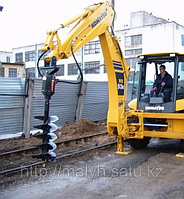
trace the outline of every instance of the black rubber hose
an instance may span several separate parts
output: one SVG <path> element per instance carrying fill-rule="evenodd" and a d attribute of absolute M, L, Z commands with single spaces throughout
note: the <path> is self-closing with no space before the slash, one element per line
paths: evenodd
<path fill-rule="evenodd" d="M 71 49 L 72 55 L 75 61 L 77 66 L 80 73 L 80 81 L 75 82 L 71 82 L 63 80 L 57 80 L 57 82 L 61 82 L 71 84 L 81 84 L 83 81 L 83 74 L 81 69 L 79 65 L 73 52 L 73 46 L 72 44 Z"/>
<path fill-rule="evenodd" d="M 37 69 L 40 76 L 43 77 L 43 75 L 41 73 L 39 66 L 39 62 L 43 55 L 49 51 L 44 51 L 39 57 L 37 63 Z"/>
<path fill-rule="evenodd" d="M 80 81 L 74 82 L 67 81 L 63 80 L 57 80 L 57 82 L 61 82 L 71 84 L 81 84 L 83 81 L 83 74 L 81 69 L 79 65 L 73 52 L 73 46 L 72 44 L 71 49 L 72 55 L 75 61 L 77 66 L 80 73 Z M 39 62 L 43 55 L 47 52 L 49 51 L 44 51 L 39 57 L 37 63 L 37 69 L 40 76 L 43 77 L 43 75 L 41 73 L 39 66 Z"/>

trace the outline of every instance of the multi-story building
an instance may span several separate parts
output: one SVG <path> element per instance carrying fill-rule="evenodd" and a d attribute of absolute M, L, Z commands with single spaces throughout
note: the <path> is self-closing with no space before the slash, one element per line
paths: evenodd
<path fill-rule="evenodd" d="M 157 17 L 144 11 L 140 11 L 131 13 L 130 26 L 126 26 L 119 30 L 115 31 L 115 33 L 118 37 L 121 48 L 126 60 L 132 71 L 134 71 L 136 64 L 137 60 L 137 55 L 144 53 L 164 52 L 173 51 L 171 52 L 179 51 L 184 52 L 184 27 L 175 22 L 166 20 L 162 18 Z M 98 38 L 97 38 L 87 44 L 75 54 L 79 64 L 82 68 L 84 73 L 84 80 L 94 81 L 107 81 L 107 77 L 103 57 Z M 34 45 L 17 48 L 13 48 L 13 62 L 18 63 L 25 62 L 26 70 L 30 72 L 32 76 L 37 75 L 36 62 L 41 53 L 41 48 L 43 44 L 38 44 Z M 68 59 L 60 60 L 56 63 L 61 67 L 57 74 L 58 77 L 62 79 L 68 79 L 72 80 L 77 78 L 78 72 L 76 64 L 72 57 Z M 43 61 L 42 59 L 39 66 L 43 66 Z"/>
<path fill-rule="evenodd" d="M 0 51 L 0 62 L 4 62 L 8 63 L 12 62 L 13 54 L 12 52 L 2 51 Z"/>
<path fill-rule="evenodd" d="M 12 52 L 0 51 L 0 77 L 25 77 L 24 64 L 22 63 L 12 63 L 13 58 L 13 54 Z"/>
<path fill-rule="evenodd" d="M 104 74 L 104 64 L 103 57 L 101 52 L 99 40 L 94 40 L 85 45 L 84 47 L 75 53 L 76 58 L 83 71 L 85 80 L 92 80 L 101 81 L 101 78 L 105 78 L 106 74 L 105 72 Z M 43 45 L 44 44 L 35 44 L 37 45 L 28 46 L 17 48 L 13 48 L 13 58 L 15 63 L 24 62 L 25 62 L 26 70 L 31 74 L 32 78 L 36 72 L 36 76 L 39 76 L 35 67 L 37 64 L 38 57 L 40 56 L 42 52 L 41 49 Z M 78 71 L 77 66 L 72 56 L 70 58 L 58 61 L 57 64 L 60 68 L 61 69 L 57 72 L 57 76 L 63 79 L 74 80 L 78 75 Z M 38 66 L 44 66 L 44 62 L 42 58 Z M 92 76 L 95 75 L 95 77 Z"/>
<path fill-rule="evenodd" d="M 1 62 L 0 65 L 0 77 L 4 77 L 19 78 L 25 77 L 25 73 L 24 64 L 22 63 L 13 63 Z"/>
<path fill-rule="evenodd" d="M 122 46 L 124 50 L 124 54 L 128 64 L 131 66 L 131 70 L 135 68 L 135 64 L 137 61 L 136 55 L 144 53 L 165 52 L 184 52 L 184 26 L 180 25 L 175 22 L 171 22 L 162 18 L 156 17 L 144 11 L 139 12 L 131 13 L 130 27 L 121 31 L 121 36 L 123 40 Z"/>

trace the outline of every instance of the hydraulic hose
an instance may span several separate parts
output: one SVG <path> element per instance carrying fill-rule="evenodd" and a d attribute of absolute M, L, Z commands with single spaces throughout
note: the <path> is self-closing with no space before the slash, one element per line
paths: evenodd
<path fill-rule="evenodd" d="M 37 63 L 37 69 L 40 76 L 43 77 L 43 75 L 41 73 L 39 66 L 39 62 L 44 54 L 48 52 L 49 51 L 44 51 L 39 57 Z"/>
<path fill-rule="evenodd" d="M 81 69 L 77 61 L 73 51 L 73 45 L 71 45 L 71 49 L 72 55 L 75 61 L 80 74 L 80 81 L 74 82 L 70 81 L 72 82 L 63 80 L 57 80 L 57 82 L 61 82 L 71 84 L 81 84 L 83 81 L 83 74 Z"/>
<path fill-rule="evenodd" d="M 71 49 L 72 55 L 79 71 L 80 75 L 80 81 L 74 82 L 70 81 L 72 82 L 63 80 L 57 80 L 57 82 L 61 82 L 71 84 L 81 84 L 83 80 L 83 74 L 81 69 L 77 61 L 73 51 L 73 45 L 71 45 Z M 43 77 L 43 76 L 40 70 L 39 66 L 39 62 L 44 54 L 49 51 L 44 51 L 39 57 L 37 63 L 37 69 L 40 76 Z"/>

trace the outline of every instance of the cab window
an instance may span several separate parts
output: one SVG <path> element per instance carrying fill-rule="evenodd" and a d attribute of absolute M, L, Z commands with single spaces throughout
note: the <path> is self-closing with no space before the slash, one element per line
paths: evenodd
<path fill-rule="evenodd" d="M 180 61 L 179 64 L 178 70 L 178 74 L 177 89 L 177 99 L 183 99 L 184 97 L 184 61 Z"/>

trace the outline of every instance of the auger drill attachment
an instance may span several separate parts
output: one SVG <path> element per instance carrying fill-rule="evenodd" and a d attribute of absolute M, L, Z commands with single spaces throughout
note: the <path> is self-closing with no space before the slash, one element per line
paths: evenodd
<path fill-rule="evenodd" d="M 40 120 L 44 122 L 40 125 L 34 126 L 34 128 L 40 129 L 44 131 L 40 134 L 34 136 L 42 139 L 42 144 L 38 146 L 38 147 L 42 149 L 42 153 L 40 154 L 33 155 L 34 159 L 35 158 L 41 159 L 44 162 L 55 161 L 56 159 L 56 155 L 53 151 L 57 148 L 56 144 L 54 142 L 57 138 L 57 137 L 53 132 L 57 130 L 59 128 L 53 123 L 58 120 L 58 116 L 49 116 L 49 112 L 50 102 L 51 97 L 55 92 L 55 86 L 56 82 L 55 75 L 59 68 L 55 66 L 51 67 L 47 66 L 49 67 L 44 67 L 40 69 L 46 71 L 44 77 L 43 75 L 42 88 L 42 92 L 44 96 L 45 103 L 44 108 L 44 116 L 35 116 L 35 118 Z"/>

